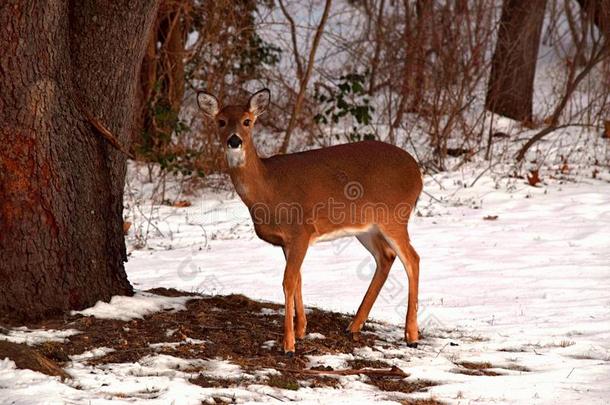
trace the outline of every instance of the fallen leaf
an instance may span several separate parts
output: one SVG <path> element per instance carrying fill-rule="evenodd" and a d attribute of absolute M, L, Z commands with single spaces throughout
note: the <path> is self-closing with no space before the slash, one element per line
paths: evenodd
<path fill-rule="evenodd" d="M 186 200 L 179 200 L 174 203 L 173 206 L 179 208 L 189 207 L 193 204 L 190 201 Z"/>
<path fill-rule="evenodd" d="M 498 219 L 498 215 L 490 215 L 483 217 L 484 220 L 493 221 Z"/>
<path fill-rule="evenodd" d="M 123 229 L 124 235 L 127 235 L 132 224 L 132 223 L 128 221 L 124 221 L 123 224 Z"/>
<path fill-rule="evenodd" d="M 534 187 L 541 182 L 538 169 L 533 169 L 527 174 L 527 178 L 529 185 L 534 186 Z"/>

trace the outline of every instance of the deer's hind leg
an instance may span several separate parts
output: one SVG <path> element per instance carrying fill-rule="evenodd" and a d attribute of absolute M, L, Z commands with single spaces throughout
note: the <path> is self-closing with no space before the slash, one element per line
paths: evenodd
<path fill-rule="evenodd" d="M 368 233 L 359 235 L 356 237 L 372 255 L 376 263 L 376 269 L 372 280 L 353 320 L 347 330 L 352 333 L 358 333 L 361 329 L 368 316 L 373 305 L 376 300 L 381 289 L 387 279 L 391 266 L 395 259 L 396 255 L 391 247 L 379 231 L 372 231 Z"/>
<path fill-rule="evenodd" d="M 411 244 L 409 238 L 406 226 L 402 224 L 397 224 L 396 226 L 386 227 L 382 231 L 383 235 L 386 240 L 394 250 L 400 259 L 407 273 L 409 286 L 408 297 L 408 305 L 405 326 L 405 338 L 408 344 L 413 347 L 417 346 L 417 341 L 419 337 L 417 318 L 418 302 L 419 270 L 419 256 Z"/>

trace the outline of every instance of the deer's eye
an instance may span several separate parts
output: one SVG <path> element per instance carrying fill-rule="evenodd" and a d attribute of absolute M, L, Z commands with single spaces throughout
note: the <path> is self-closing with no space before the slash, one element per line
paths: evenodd
<path fill-rule="evenodd" d="M 251 123 L 251 120 L 249 119 L 245 119 L 243 122 L 243 124 L 244 126 L 249 127 Z"/>
<path fill-rule="evenodd" d="M 218 125 L 220 128 L 225 127 L 226 123 L 226 121 L 221 119 L 221 120 L 218 121 Z"/>

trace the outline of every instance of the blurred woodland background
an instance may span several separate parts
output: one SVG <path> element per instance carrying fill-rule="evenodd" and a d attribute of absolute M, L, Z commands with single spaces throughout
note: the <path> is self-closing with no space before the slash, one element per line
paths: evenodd
<path fill-rule="evenodd" d="M 156 28 L 149 39 L 140 79 L 140 116 L 132 137 L 138 160 L 161 165 L 161 175 L 174 172 L 192 180 L 223 170 L 224 160 L 213 127 L 198 114 L 194 95 L 205 88 L 224 102 L 243 102 L 248 93 L 267 86 L 272 90 L 272 108 L 262 119 L 256 132 L 261 152 L 267 155 L 365 139 L 379 139 L 413 151 L 426 171 L 436 172 L 449 169 L 447 157 L 467 160 L 480 153 L 485 158 L 521 161 L 532 146 L 551 132 L 567 130 L 572 137 L 576 128 L 610 137 L 609 113 L 610 73 L 608 38 L 610 34 L 610 3 L 605 0 L 460 0 L 446 1 L 422 0 L 324 0 L 298 1 L 284 0 L 238 1 L 162 0 L 156 20 Z M 520 124 L 510 134 L 495 129 L 491 112 L 516 120 Z M 495 140 L 505 138 L 523 140 L 516 154 L 497 156 L 508 152 L 492 148 Z"/>

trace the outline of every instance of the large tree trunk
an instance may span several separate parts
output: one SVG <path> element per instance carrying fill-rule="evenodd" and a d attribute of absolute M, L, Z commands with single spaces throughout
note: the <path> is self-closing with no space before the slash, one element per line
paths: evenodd
<path fill-rule="evenodd" d="M 532 111 L 534 83 L 540 38 L 543 23 L 546 0 L 504 0 L 495 52 L 492 59 L 492 65 L 486 100 L 486 108 L 495 113 L 520 121 L 532 121 Z"/>
<path fill-rule="evenodd" d="M 122 200 L 127 158 L 103 138 L 85 117 L 90 112 L 124 144 L 128 142 L 133 123 L 136 84 L 147 37 L 156 13 L 157 2 L 149 0 L 5 1 L 0 7 L 0 140 L 0 321 L 21 322 L 88 306 L 117 294 L 130 294 L 132 290 L 123 267 L 126 256 L 122 224 Z"/>

